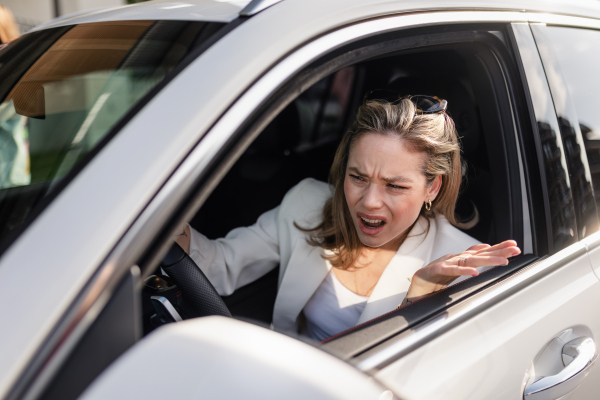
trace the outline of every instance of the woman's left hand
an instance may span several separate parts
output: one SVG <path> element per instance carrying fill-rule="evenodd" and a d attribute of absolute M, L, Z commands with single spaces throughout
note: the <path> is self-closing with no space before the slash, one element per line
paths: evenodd
<path fill-rule="evenodd" d="M 185 223 L 187 224 L 183 225 L 178 229 L 173 237 L 173 239 L 185 252 L 189 254 L 190 250 L 190 240 L 191 236 L 189 224 Z"/>
<path fill-rule="evenodd" d="M 458 277 L 464 275 L 476 276 L 479 274 L 478 267 L 505 265 L 509 262 L 508 258 L 518 255 L 521 251 L 514 240 L 508 240 L 501 243 L 491 246 L 487 244 L 479 244 L 471 247 L 461 254 L 454 254 L 446 255 L 432 262 L 419 270 L 413 275 L 410 287 L 403 305 L 407 302 L 414 301 L 428 294 L 442 289 L 452 282 Z"/>

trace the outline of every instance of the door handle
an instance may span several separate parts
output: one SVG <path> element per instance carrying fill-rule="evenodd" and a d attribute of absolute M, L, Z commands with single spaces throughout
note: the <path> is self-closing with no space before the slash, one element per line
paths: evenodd
<path fill-rule="evenodd" d="M 582 337 L 564 344 L 562 351 L 562 358 L 565 368 L 555 375 L 541 377 L 526 387 L 523 396 L 523 400 L 555 400 L 565 395 L 577 387 L 588 374 L 592 365 L 596 359 L 596 347 L 594 341 L 590 338 L 586 337 Z"/>

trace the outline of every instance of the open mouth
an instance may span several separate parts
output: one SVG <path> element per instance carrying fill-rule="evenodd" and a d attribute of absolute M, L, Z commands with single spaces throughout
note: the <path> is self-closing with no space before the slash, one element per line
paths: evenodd
<path fill-rule="evenodd" d="M 360 217 L 361 220 L 365 227 L 371 229 L 376 229 L 381 227 L 387 223 L 383 220 L 377 219 L 369 219 L 362 217 Z"/>
<path fill-rule="evenodd" d="M 358 217 L 359 227 L 363 234 L 371 236 L 375 236 L 382 232 L 387 222 L 385 218 L 381 216 L 375 215 L 370 215 L 359 212 L 355 215 Z"/>

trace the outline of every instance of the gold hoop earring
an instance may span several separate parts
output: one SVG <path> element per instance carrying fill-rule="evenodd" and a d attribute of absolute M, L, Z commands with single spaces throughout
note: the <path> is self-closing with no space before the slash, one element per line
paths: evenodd
<path fill-rule="evenodd" d="M 425 209 L 426 211 L 430 211 L 432 206 L 432 201 L 427 201 L 429 202 L 425 202 Z"/>

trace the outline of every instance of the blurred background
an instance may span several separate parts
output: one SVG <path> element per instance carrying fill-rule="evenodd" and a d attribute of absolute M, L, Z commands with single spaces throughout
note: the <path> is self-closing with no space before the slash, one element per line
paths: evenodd
<path fill-rule="evenodd" d="M 72 13 L 96 8 L 125 5 L 139 2 L 144 0 L 0 0 L 0 5 L 8 8 L 12 13 L 19 29 L 20 33 L 24 33 L 33 27 L 56 17 Z"/>

